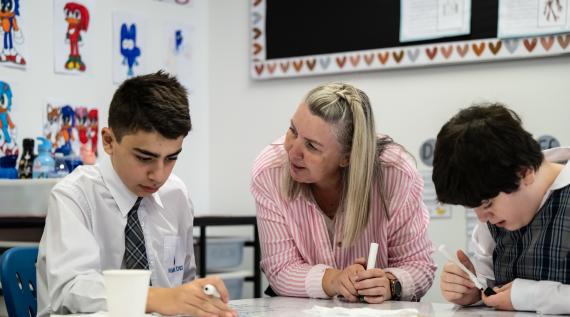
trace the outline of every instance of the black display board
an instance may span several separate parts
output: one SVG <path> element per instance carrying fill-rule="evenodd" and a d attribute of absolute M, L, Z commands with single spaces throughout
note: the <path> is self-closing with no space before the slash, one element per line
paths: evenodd
<path fill-rule="evenodd" d="M 406 42 L 399 42 L 400 20 L 400 0 L 356 0 L 352 1 L 334 0 L 266 0 L 265 32 L 266 58 L 270 59 L 366 50 L 444 42 L 495 38 L 497 34 L 498 0 L 472 0 L 471 34 L 463 36 L 450 37 L 426 41 Z"/>
<path fill-rule="evenodd" d="M 251 15 L 251 74 L 254 79 L 301 76 L 331 73 L 376 70 L 395 68 L 474 62 L 559 55 L 570 53 L 570 34 L 558 34 L 510 39 L 497 39 L 499 0 L 471 0 L 470 33 L 466 35 L 411 42 L 400 42 L 400 0 L 252 0 Z"/>

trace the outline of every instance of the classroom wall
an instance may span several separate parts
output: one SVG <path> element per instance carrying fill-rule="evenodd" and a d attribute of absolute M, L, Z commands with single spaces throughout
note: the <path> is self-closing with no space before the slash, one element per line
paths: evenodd
<path fill-rule="evenodd" d="M 27 67 L 25 71 L 12 68 L 0 67 L 0 80 L 7 81 L 12 85 L 15 95 L 12 117 L 17 125 L 20 145 L 22 137 L 35 137 L 41 134 L 47 100 L 60 100 L 87 106 L 97 105 L 99 109 L 100 127 L 106 126 L 107 118 L 107 110 L 113 93 L 118 86 L 112 83 L 112 11 L 116 9 L 127 10 L 147 17 L 148 37 L 148 47 L 145 53 L 148 73 L 162 68 L 162 49 L 159 44 L 163 24 L 172 21 L 192 25 L 195 38 L 191 39 L 194 76 L 189 79 L 192 89 L 190 98 L 193 129 L 184 144 L 184 150 L 174 172 L 185 181 L 192 195 L 197 211 L 209 211 L 209 147 L 208 44 L 208 0 L 192 0 L 191 6 L 182 6 L 151 0 L 96 0 L 89 27 L 90 38 L 95 44 L 93 51 L 97 65 L 89 72 L 83 76 L 55 74 L 53 63 L 54 58 L 53 37 L 65 34 L 53 34 L 53 1 L 37 0 L 23 0 L 22 3 L 26 21 L 21 27 L 28 45 Z M 100 146 L 99 151 L 105 156 Z"/>
<path fill-rule="evenodd" d="M 550 134 L 556 136 L 562 144 L 570 144 L 570 126 L 567 122 L 570 103 L 569 83 L 570 56 L 500 62 L 396 70 L 262 81 L 251 81 L 249 74 L 250 31 L 249 1 L 221 0 L 210 0 L 209 59 L 210 113 L 210 202 L 211 210 L 247 214 L 255 213 L 255 205 L 249 193 L 250 169 L 255 156 L 269 143 L 285 133 L 291 116 L 305 93 L 318 84 L 335 80 L 351 82 L 369 94 L 373 105 L 378 131 L 389 134 L 417 157 L 419 169 L 427 169 L 418 158 L 419 147 L 424 140 L 435 137 L 441 125 L 459 109 L 477 101 L 500 101 L 509 105 L 522 116 L 525 127 L 535 135 Z M 429 233 L 436 246 L 444 242 L 451 248 L 463 248 L 466 243 L 464 208 L 453 208 L 451 218 L 432 220 Z M 429 301 L 444 301 L 439 292 L 437 275 L 434 285 L 424 300 Z M 433 255 L 440 266 L 444 262 L 438 254 Z"/>

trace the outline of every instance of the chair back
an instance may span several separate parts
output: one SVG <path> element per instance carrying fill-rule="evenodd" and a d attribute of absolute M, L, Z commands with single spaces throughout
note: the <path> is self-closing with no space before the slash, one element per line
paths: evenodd
<path fill-rule="evenodd" d="M 0 260 L 0 280 L 2 287 L 5 303 L 9 317 L 35 317 L 37 313 L 36 284 L 36 264 L 38 252 L 38 247 L 14 247 L 4 252 Z"/>

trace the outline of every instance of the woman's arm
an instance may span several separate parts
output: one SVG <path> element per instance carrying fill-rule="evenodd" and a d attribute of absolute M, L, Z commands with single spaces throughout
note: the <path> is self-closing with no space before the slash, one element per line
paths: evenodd
<path fill-rule="evenodd" d="M 257 219 L 262 257 L 261 266 L 268 279 L 273 290 L 280 295 L 302 297 L 329 298 L 323 288 L 322 281 L 326 270 L 329 266 L 321 264 L 312 266 L 303 259 L 296 246 L 295 240 L 289 230 L 289 225 L 286 218 L 276 206 L 276 200 L 279 194 L 275 188 L 269 188 L 268 184 L 272 182 L 266 175 L 262 174 L 255 177 L 251 187 L 251 191 L 256 203 Z"/>
<path fill-rule="evenodd" d="M 429 214 L 422 200 L 423 180 L 415 169 L 412 177 L 407 178 L 402 176 L 398 183 L 397 189 L 393 191 L 394 195 L 401 195 L 392 200 L 388 232 L 388 267 L 384 270 L 393 274 L 400 282 L 402 286 L 402 300 L 418 301 L 432 285 L 436 266 L 431 256 L 433 249 L 432 244 L 427 231 L 429 223 Z"/>

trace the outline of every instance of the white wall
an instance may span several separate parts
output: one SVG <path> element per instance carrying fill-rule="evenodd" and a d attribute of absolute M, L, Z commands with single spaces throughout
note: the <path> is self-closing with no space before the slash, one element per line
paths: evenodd
<path fill-rule="evenodd" d="M 537 136 L 548 133 L 557 136 L 562 144 L 570 144 L 570 128 L 567 111 L 570 104 L 570 56 L 527 60 L 421 68 L 262 81 L 252 81 L 249 77 L 250 28 L 249 1 L 221 0 L 210 0 L 210 37 L 209 58 L 211 120 L 210 124 L 211 156 L 210 177 L 211 210 L 253 215 L 255 207 L 249 193 L 250 171 L 253 160 L 263 147 L 286 131 L 290 117 L 304 94 L 312 87 L 324 82 L 339 80 L 353 83 L 368 93 L 372 101 L 379 132 L 387 133 L 417 156 L 421 143 L 428 138 L 434 138 L 442 124 L 460 108 L 480 100 L 501 101 L 509 105 L 522 116 L 526 128 Z M 452 218 L 431 221 L 429 232 L 436 246 L 444 242 L 452 248 L 465 247 L 465 218 L 462 208 L 454 208 Z M 425 300 L 442 301 L 437 285 L 438 276 Z M 444 261 L 435 253 L 435 260 L 440 264 Z M 418 160 L 419 169 L 427 168 Z"/>
<path fill-rule="evenodd" d="M 12 116 L 18 128 L 18 136 L 20 147 L 22 137 L 35 137 L 41 134 L 46 100 L 62 99 L 75 104 L 97 105 L 100 111 L 100 127 L 106 126 L 108 105 L 117 86 L 112 83 L 112 10 L 117 9 L 125 9 L 148 17 L 149 45 L 146 59 L 148 73 L 160 69 L 162 64 L 159 38 L 163 23 L 174 21 L 193 25 L 195 38 L 191 39 L 194 50 L 194 61 L 192 65 L 199 77 L 194 76 L 191 80 L 194 88 L 190 98 L 193 130 L 185 141 L 184 149 L 175 171 L 186 183 L 191 193 L 198 212 L 209 210 L 209 133 L 208 68 L 208 2 L 204 0 L 192 0 L 192 6 L 181 6 L 148 0 L 96 0 L 89 27 L 90 39 L 95 42 L 94 55 L 97 66 L 90 65 L 94 70 L 82 76 L 55 74 L 53 70 L 53 1 L 37 0 L 26 0 L 25 11 L 27 24 L 21 26 L 28 44 L 27 68 L 25 71 L 0 66 L 0 80 L 6 81 L 12 84 L 15 96 Z"/>

